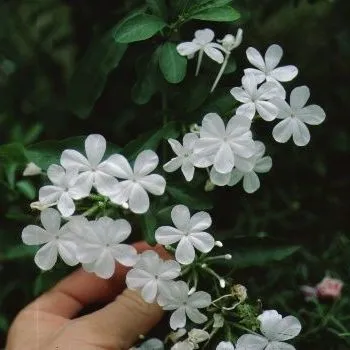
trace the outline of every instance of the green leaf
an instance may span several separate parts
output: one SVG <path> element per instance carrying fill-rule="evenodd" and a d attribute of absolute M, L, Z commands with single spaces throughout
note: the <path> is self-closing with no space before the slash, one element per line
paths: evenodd
<path fill-rule="evenodd" d="M 142 231 L 143 236 L 146 242 L 151 245 L 155 245 L 157 243 L 155 239 L 155 231 L 157 227 L 157 220 L 151 209 L 145 214 L 140 216 L 140 223 Z"/>
<path fill-rule="evenodd" d="M 35 246 L 30 246 L 22 244 L 14 246 L 13 246 L 6 249 L 6 251 L 0 254 L 0 259 L 1 261 L 8 260 L 15 260 L 28 258 L 32 258 L 37 250 L 38 248 Z"/>
<path fill-rule="evenodd" d="M 153 14 L 161 18 L 166 19 L 167 17 L 167 7 L 165 3 L 165 0 L 146 0 L 146 2 Z"/>
<path fill-rule="evenodd" d="M 3 163 L 11 164 L 12 163 L 26 164 L 28 162 L 27 158 L 25 154 L 25 150 L 22 144 L 18 143 L 12 143 L 10 144 L 5 144 L 0 146 L 0 166 L 2 162 Z"/>
<path fill-rule="evenodd" d="M 190 17 L 194 19 L 210 21 L 227 22 L 231 22 L 236 20 L 240 18 L 240 14 L 236 10 L 229 6 L 225 6 L 223 7 L 219 7 L 209 8 L 195 12 Z"/>
<path fill-rule="evenodd" d="M 184 57 L 179 55 L 176 49 L 176 44 L 170 42 L 166 42 L 162 47 L 160 52 L 159 63 L 160 68 L 163 74 L 165 79 L 169 82 L 175 84 L 180 82 L 184 79 L 186 75 L 187 63 L 187 59 Z"/>
<path fill-rule="evenodd" d="M 183 204 L 193 209 L 198 210 L 202 210 L 209 209 L 213 208 L 213 204 L 208 195 L 204 193 L 190 187 L 186 185 L 182 184 L 178 186 L 174 185 L 167 184 L 166 190 L 176 203 L 177 204 Z"/>
<path fill-rule="evenodd" d="M 87 118 L 91 112 L 97 99 L 101 96 L 106 84 L 107 78 L 110 72 L 117 67 L 127 48 L 126 44 L 117 44 L 109 31 L 106 35 L 93 41 L 85 54 L 79 63 L 72 77 L 68 88 L 67 97 L 68 106 L 72 112 L 76 114 L 81 118 Z"/>
<path fill-rule="evenodd" d="M 37 194 L 36 195 L 36 190 L 32 183 L 26 180 L 22 180 L 18 182 L 17 181 L 16 186 L 21 193 L 26 197 L 31 200 L 34 200 Z"/>
<path fill-rule="evenodd" d="M 166 26 L 166 23 L 159 17 L 142 13 L 135 16 L 122 23 L 116 28 L 114 32 L 114 36 L 115 40 L 119 43 L 128 43 L 140 41 L 145 40 L 150 38 Z"/>
<path fill-rule="evenodd" d="M 229 253 L 233 256 L 230 260 L 225 262 L 225 266 L 229 266 L 235 269 L 241 269 L 254 266 L 258 266 L 260 267 L 276 261 L 281 261 L 289 257 L 295 253 L 300 249 L 300 246 L 289 246 L 285 247 L 267 248 L 261 247 L 257 248 L 235 249 Z"/>
<path fill-rule="evenodd" d="M 140 152 L 146 149 L 156 150 L 160 143 L 163 139 L 174 138 L 178 137 L 179 133 L 179 129 L 176 122 L 170 122 L 163 127 L 163 128 L 152 131 L 142 135 L 136 139 L 128 143 L 121 152 L 130 160 L 135 159 Z"/>

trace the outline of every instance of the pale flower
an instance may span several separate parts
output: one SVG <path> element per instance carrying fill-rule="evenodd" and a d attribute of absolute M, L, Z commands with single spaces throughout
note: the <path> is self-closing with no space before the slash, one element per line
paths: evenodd
<path fill-rule="evenodd" d="M 316 285 L 317 296 L 320 298 L 331 298 L 336 299 L 340 297 L 341 296 L 341 292 L 344 284 L 341 280 L 325 276 L 322 281 Z"/>
<path fill-rule="evenodd" d="M 237 32 L 236 36 L 235 36 L 231 34 L 226 34 L 222 40 L 218 40 L 218 41 L 227 52 L 230 52 L 236 48 L 242 43 L 243 35 L 243 31 L 240 27 L 237 31 Z"/>
<path fill-rule="evenodd" d="M 159 293 L 166 292 L 170 287 L 169 282 L 178 277 L 181 272 L 181 267 L 175 260 L 162 260 L 156 252 L 148 250 L 142 253 L 134 268 L 129 271 L 126 276 L 126 283 L 128 288 L 134 290 L 141 290 L 141 295 L 146 302 L 153 303 L 156 299 Z"/>
<path fill-rule="evenodd" d="M 215 113 L 210 113 L 204 116 L 200 132 L 200 138 L 195 145 L 195 153 L 198 157 L 207 159 L 217 172 L 224 174 L 231 172 L 235 164 L 235 157 L 239 156 L 243 158 L 248 158 L 252 156 L 255 150 L 254 143 L 250 129 L 251 125 L 251 120 L 244 116 L 233 116 L 229 121 L 226 127 L 221 117 Z"/>
<path fill-rule="evenodd" d="M 78 200 L 87 197 L 90 192 L 89 184 L 82 178 L 80 178 L 77 169 L 65 169 L 58 165 L 53 164 L 48 167 L 47 175 L 53 185 L 42 186 L 39 191 L 39 201 L 44 206 L 52 206 L 57 204 L 58 209 L 64 217 L 71 216 L 75 210 L 75 205 L 73 200 Z"/>
<path fill-rule="evenodd" d="M 106 140 L 102 135 L 92 134 L 87 137 L 85 141 L 85 147 L 86 157 L 77 151 L 70 149 L 66 150 L 62 153 L 60 162 L 64 168 L 68 169 L 73 168 L 78 170 L 81 174 L 80 176 L 90 189 L 94 186 L 99 193 L 103 195 L 108 195 L 113 189 L 118 182 L 111 169 L 107 169 L 108 159 L 102 162 L 106 149 Z"/>
<path fill-rule="evenodd" d="M 107 168 L 112 171 L 119 179 L 123 179 L 125 181 L 120 181 L 114 188 L 114 192 L 109 195 L 111 201 L 119 205 L 121 205 L 127 202 L 131 211 L 139 214 L 147 212 L 149 208 L 149 198 L 147 191 L 155 195 L 162 195 L 164 192 L 166 184 L 165 179 L 161 176 L 157 174 L 149 174 L 157 167 L 159 160 L 157 154 L 150 150 L 145 150 L 138 155 L 134 163 L 133 170 L 125 157 L 118 154 L 112 155 L 109 159 Z"/>
<path fill-rule="evenodd" d="M 65 263 L 71 266 L 76 265 L 78 262 L 75 255 L 76 251 L 76 243 L 74 237 L 67 228 L 67 224 L 60 228 L 61 222 L 61 215 L 57 210 L 50 208 L 41 211 L 41 222 L 44 228 L 34 225 L 30 225 L 25 227 L 22 232 L 22 239 L 25 244 L 30 245 L 39 245 L 44 244 L 38 251 L 35 256 L 34 260 L 38 267 L 43 270 L 50 270 L 55 264 L 59 255 Z"/>
<path fill-rule="evenodd" d="M 242 103 L 244 103 L 237 108 L 236 114 L 244 116 L 252 120 L 257 112 L 264 121 L 273 121 L 277 116 L 278 112 L 278 108 L 272 103 L 269 101 L 273 98 L 279 97 L 278 88 L 274 82 L 266 82 L 259 87 L 255 75 L 250 73 L 242 77 L 242 87 L 234 87 L 230 92 L 236 100 Z"/>
<path fill-rule="evenodd" d="M 282 317 L 276 310 L 269 310 L 257 317 L 260 322 L 260 330 L 264 336 L 249 334 L 242 335 L 238 340 L 236 346 L 237 350 L 243 350 L 247 349 L 252 350 L 295 350 L 295 347 L 284 342 L 297 336 L 301 330 L 301 325 L 298 319 L 293 316 Z"/>
<path fill-rule="evenodd" d="M 284 100 L 277 98 L 273 100 L 273 102 L 279 110 L 277 118 L 282 119 L 273 129 L 273 136 L 276 141 L 282 143 L 286 143 L 292 136 L 294 143 L 298 146 L 304 146 L 308 144 L 310 140 L 310 134 L 306 124 L 313 125 L 317 125 L 323 122 L 326 116 L 324 111 L 319 105 L 311 105 L 305 106 L 310 96 L 309 88 L 305 86 L 295 88 L 291 93 L 290 98 L 290 105 Z"/>
<path fill-rule="evenodd" d="M 131 348 L 130 350 L 132 349 L 139 350 L 164 350 L 164 343 L 160 340 L 156 338 L 151 338 L 144 342 L 139 346 L 135 348 Z"/>
<path fill-rule="evenodd" d="M 279 67 L 277 67 L 281 60 L 283 55 L 283 50 L 279 45 L 273 44 L 267 50 L 263 59 L 262 55 L 254 48 L 250 46 L 247 50 L 246 53 L 248 60 L 255 68 L 249 68 L 244 70 L 245 74 L 252 73 L 255 75 L 258 83 L 262 83 L 264 81 L 271 81 L 277 83 L 279 87 L 280 92 L 284 99 L 285 91 L 283 87 L 279 82 L 287 82 L 293 80 L 297 76 L 298 72 L 297 66 L 290 65 Z"/>
<path fill-rule="evenodd" d="M 253 193 L 260 188 L 260 181 L 257 173 L 265 173 L 269 172 L 272 166 L 272 158 L 268 156 L 264 156 L 265 151 L 265 147 L 263 143 L 259 141 L 255 141 L 256 152 L 252 160 L 254 164 L 252 170 L 248 171 L 242 171 L 238 169 L 233 169 L 230 180 L 229 181 L 228 186 L 235 186 L 243 177 L 243 187 L 246 193 Z"/>
<path fill-rule="evenodd" d="M 220 64 L 224 62 L 224 56 L 220 50 L 224 50 L 220 44 L 213 42 L 215 34 L 211 29 L 205 29 L 201 30 L 197 30 L 195 33 L 195 38 L 190 42 L 184 42 L 178 45 L 177 46 L 177 52 L 182 56 L 186 56 L 191 59 L 195 53 L 199 52 L 198 58 L 198 62 L 196 71 L 196 75 L 198 75 L 202 59 L 204 53 L 213 60 Z"/>
<path fill-rule="evenodd" d="M 41 168 L 36 165 L 35 163 L 31 162 L 27 164 L 24 170 L 22 175 L 25 176 L 35 176 L 41 174 L 42 172 Z"/>
<path fill-rule="evenodd" d="M 221 342 L 220 342 L 216 348 L 216 350 L 235 350 L 235 348 L 233 344 L 231 342 L 227 341 L 223 341 Z"/>
<path fill-rule="evenodd" d="M 189 291 L 188 285 L 182 281 L 172 282 L 172 285 L 168 292 L 160 295 L 158 299 L 158 303 L 165 310 L 175 310 L 170 317 L 170 327 L 175 330 L 176 329 L 185 327 L 186 323 L 186 314 L 192 322 L 199 324 L 203 323 L 207 321 L 207 317 L 198 310 L 199 309 L 208 307 L 211 303 L 211 297 L 208 293 L 201 291 L 188 295 Z"/>
<path fill-rule="evenodd" d="M 102 217 L 94 221 L 88 221 L 81 218 L 72 219 L 71 224 L 68 223 L 70 229 L 77 237 L 77 258 L 82 264 L 84 269 L 89 272 L 93 272 L 98 276 L 106 279 L 110 278 L 114 274 L 116 261 L 125 266 L 132 266 L 137 262 L 138 258 L 136 249 L 130 245 L 120 243 L 127 239 L 131 232 L 131 225 L 124 219 L 120 219 L 114 220 L 108 217 Z"/>
<path fill-rule="evenodd" d="M 173 350 L 188 350 L 199 349 L 199 343 L 201 343 L 209 339 L 210 337 L 209 333 L 203 330 L 194 328 L 188 333 L 188 339 L 185 340 L 177 343 L 170 349 Z"/>
<path fill-rule="evenodd" d="M 195 258 L 195 248 L 203 253 L 207 253 L 212 250 L 215 244 L 214 238 L 208 233 L 203 231 L 211 226 L 212 221 L 210 215 L 203 211 L 195 213 L 191 218 L 188 207 L 181 205 L 176 205 L 171 212 L 171 217 L 175 227 L 169 226 L 163 226 L 158 228 L 155 233 L 155 238 L 159 244 L 168 245 L 179 242 L 176 248 L 175 255 L 176 260 L 182 264 L 189 264 L 193 262 Z"/>

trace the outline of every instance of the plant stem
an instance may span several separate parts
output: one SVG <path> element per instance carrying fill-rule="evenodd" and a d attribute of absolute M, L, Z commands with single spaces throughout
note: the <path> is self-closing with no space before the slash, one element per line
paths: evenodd
<path fill-rule="evenodd" d="M 223 63 L 222 64 L 218 74 L 213 84 L 210 92 L 212 93 L 215 89 L 223 74 L 227 65 L 229 57 L 230 57 L 230 53 L 226 53 L 226 55 Z"/>
<path fill-rule="evenodd" d="M 198 76 L 200 68 L 202 62 L 203 54 L 203 50 L 200 50 L 198 55 L 197 64 L 195 75 L 196 76 Z"/>

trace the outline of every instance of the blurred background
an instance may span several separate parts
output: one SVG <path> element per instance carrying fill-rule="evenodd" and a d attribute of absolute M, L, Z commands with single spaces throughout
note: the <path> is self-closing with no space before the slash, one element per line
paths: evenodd
<path fill-rule="evenodd" d="M 297 349 L 350 349 L 350 305 L 349 270 L 350 245 L 349 208 L 350 90 L 350 0 L 235 0 L 232 5 L 241 12 L 241 19 L 233 24 L 209 23 L 219 36 L 244 28 L 244 42 L 234 53 L 237 72 L 233 75 L 225 75 L 215 96 L 206 96 L 197 103 L 203 107 L 195 109 L 179 107 L 176 99 L 169 101 L 168 108 L 185 121 L 197 122 L 205 110 L 222 110 L 229 87 L 238 86 L 244 68 L 248 66 L 244 50 L 251 45 L 264 52 L 271 43 L 279 43 L 284 49 L 283 63 L 296 65 L 300 72 L 292 86 L 307 85 L 311 91 L 311 102 L 321 105 L 327 113 L 325 124 L 311 128 L 311 142 L 307 147 L 298 148 L 291 143 L 278 145 L 272 141 L 270 126 L 259 125 L 257 133 L 263 136 L 274 162 L 272 171 L 263 177 L 261 189 L 253 195 L 245 194 L 240 185 L 230 189 L 217 189 L 210 194 L 214 204 L 213 214 L 218 238 L 227 241 L 226 247 L 233 256 L 232 265 L 234 282 L 246 285 L 251 299 L 261 299 L 265 308 L 275 308 L 284 313 L 296 314 L 303 322 L 304 332 L 297 344 Z M 125 1 L 67 0 L 1 0 L 0 5 L 0 144 L 18 142 L 27 145 L 40 141 L 65 138 L 99 132 L 116 144 L 122 146 L 141 134 L 160 125 L 161 95 L 154 89 L 146 98 L 135 95 L 135 82 L 140 83 L 140 73 L 135 67 L 143 58 L 149 42 L 128 47 L 128 52 L 115 71 L 105 50 L 108 43 L 98 40 L 132 9 L 144 3 L 140 0 Z M 20 309 L 67 272 L 67 268 L 59 267 L 53 272 L 41 274 L 33 262 L 33 250 L 22 245 L 20 233 L 24 225 L 33 222 L 33 214 L 28 205 L 36 199 L 41 179 L 22 178 L 23 168 L 12 164 L 0 167 L 0 346 L 4 346 L 5 336 L 9 324 Z M 306 302 L 299 286 L 317 284 L 326 274 L 344 281 L 342 296 L 335 301 Z M 184 39 L 192 39 L 194 30 L 208 26 L 202 21 L 192 21 L 183 25 L 179 35 Z M 198 83 L 214 79 L 216 71 L 208 72 Z"/>

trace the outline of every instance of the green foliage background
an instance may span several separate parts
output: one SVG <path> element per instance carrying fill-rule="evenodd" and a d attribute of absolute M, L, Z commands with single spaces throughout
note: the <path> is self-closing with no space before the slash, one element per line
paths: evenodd
<path fill-rule="evenodd" d="M 273 142 L 269 125 L 257 125 L 257 135 L 265 142 L 274 162 L 271 173 L 263 177 L 261 189 L 255 195 L 246 195 L 240 187 L 218 189 L 208 194 L 195 192 L 192 187 L 185 188 L 179 175 L 171 176 L 168 195 L 195 208 L 212 208 L 217 238 L 226 241 L 225 247 L 233 256 L 231 266 L 234 282 L 247 285 L 251 299 L 261 299 L 265 308 L 269 307 L 297 315 L 303 323 L 304 333 L 297 344 L 297 349 L 348 349 L 350 344 L 350 315 L 349 270 L 350 243 L 348 194 L 349 190 L 348 159 L 350 145 L 348 100 L 350 95 L 350 4 L 348 0 L 233 0 L 173 0 L 169 1 L 147 0 L 110 1 L 80 0 L 2 0 L 0 10 L 0 294 L 0 345 L 3 345 L 8 324 L 22 307 L 66 273 L 67 269 L 61 265 L 52 272 L 41 274 L 32 261 L 33 249 L 21 245 L 20 233 L 24 225 L 33 221 L 35 215 L 28 206 L 35 198 L 41 179 L 28 179 L 20 176 L 29 158 L 45 168 L 68 145 L 82 146 L 82 134 L 101 133 L 131 158 L 144 146 L 158 148 L 165 161 L 170 157 L 162 139 L 177 136 L 187 123 L 198 122 L 207 111 L 216 111 L 225 116 L 232 115 L 233 100 L 228 93 L 230 87 L 238 85 L 244 68 L 248 67 L 244 53 L 249 45 L 264 51 L 271 43 L 279 43 L 285 50 L 284 63 L 297 65 L 301 72 L 292 86 L 308 85 L 311 90 L 312 101 L 322 106 L 327 112 L 326 122 L 320 126 L 311 128 L 311 144 L 301 149 L 291 144 L 279 145 Z M 194 63 L 174 55 L 174 43 L 192 38 L 194 30 L 208 27 L 214 29 L 218 38 L 229 32 L 235 33 L 240 25 L 244 30 L 244 43 L 235 51 L 226 73 L 237 70 L 235 74 L 226 74 L 215 93 L 209 94 L 210 86 L 218 70 L 214 63 L 207 62 L 199 77 L 194 79 Z M 299 289 L 300 285 L 318 283 L 326 273 L 345 281 L 343 298 L 335 303 L 305 303 Z M 156 217 L 147 217 L 141 225 L 148 236 L 163 213 L 158 211 Z M 132 44 L 136 24 L 144 25 L 145 17 L 147 24 L 142 31 L 145 40 Z M 63 142 L 45 141 L 73 138 Z"/>

